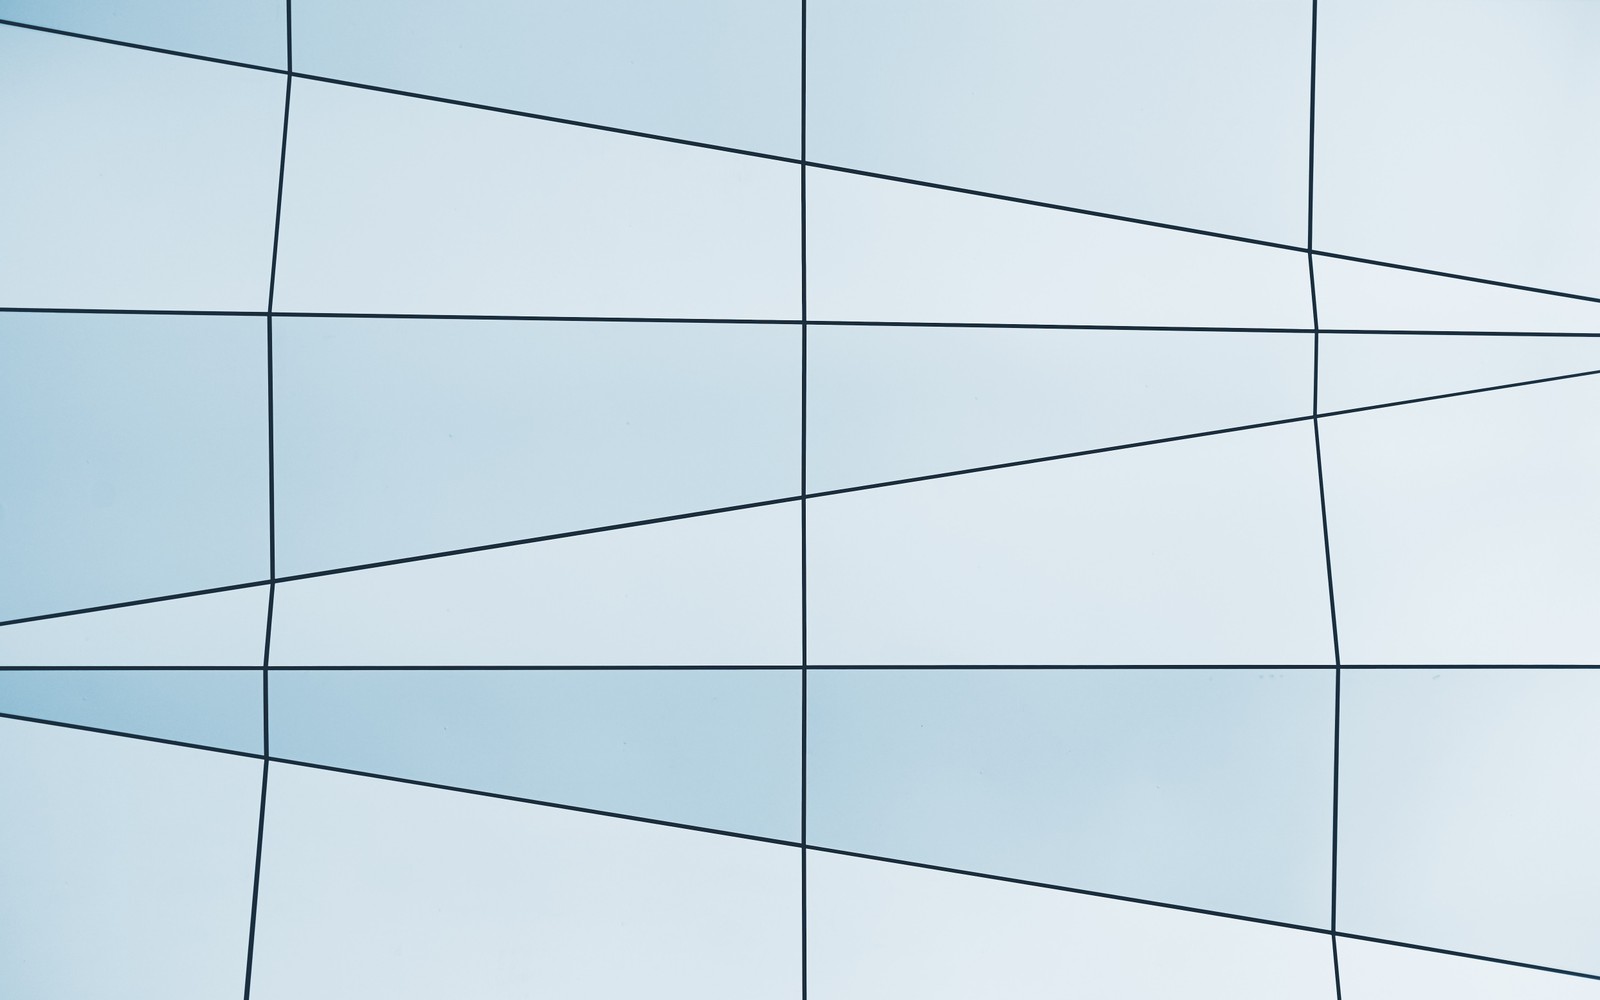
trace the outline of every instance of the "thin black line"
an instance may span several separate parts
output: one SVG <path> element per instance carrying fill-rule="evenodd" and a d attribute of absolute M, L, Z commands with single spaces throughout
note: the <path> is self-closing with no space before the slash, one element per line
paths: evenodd
<path fill-rule="evenodd" d="M 753 672 L 790 672 L 798 669 L 795 663 L 727 664 L 692 665 L 649 663 L 619 664 L 449 664 L 303 664 L 273 667 L 275 672 L 387 672 L 398 671 L 471 672 L 578 672 L 631 671 L 695 673 L 710 671 Z M 1080 662 L 987 663 L 860 663 L 808 664 L 807 671 L 1001 671 L 1186 670 L 1271 672 L 1330 669 L 1332 663 L 1256 664 L 1202 663 L 1114 663 Z M 1491 663 L 1423 662 L 1419 663 L 1342 664 L 1339 670 L 1514 670 L 1600 670 L 1595 663 Z M 0 672 L 65 672 L 104 671 L 147 672 L 154 671 L 255 672 L 261 669 L 252 665 L 142 665 L 102 664 L 0 665 Z"/>
<path fill-rule="evenodd" d="M 0 627 L 16 625 L 98 612 L 114 610 L 193 597 L 203 596 L 269 585 L 272 581 L 267 578 L 252 581 L 196 590 L 143 598 L 75 609 L 21 617 L 0 622 Z"/>
<path fill-rule="evenodd" d="M 801 496 L 794 495 L 716 508 L 655 517 L 651 518 L 497 542 L 354 565 L 287 575 L 278 577 L 276 582 L 291 582 L 448 557 L 489 551 L 624 529 L 672 522 L 797 502 Z"/>
<path fill-rule="evenodd" d="M 1304 247 L 1049 202 L 832 164 L 617 127 L 341 79 L 284 70 L 47 27 L 2 19 L 0 24 L 169 55 L 285 75 L 318 82 L 590 129 L 764 159 L 804 165 L 835 172 L 874 178 L 1116 221 L 1285 250 L 1306 251 Z M 1317 249 L 1318 255 L 1371 265 L 1428 274 L 1590 302 L 1600 302 L 1600 297 L 1414 266 Z"/>
<path fill-rule="evenodd" d="M 204 589 L 17 618 L 0 622 L 1 627 L 250 588 L 277 582 L 289 582 L 524 545 L 800 501 L 803 497 L 795 495 L 735 505 L 542 535 L 309 572 Z M 1278 426 L 1313 421 L 1311 414 L 1006 462 L 808 493 L 807 500 L 967 475 Z M 1382 409 L 1596 376 L 1600 369 L 1574 373 L 1322 412 L 1317 419 L 1326 419 Z"/>
<path fill-rule="evenodd" d="M 808 584 L 808 467 L 809 383 L 808 360 L 809 331 L 808 286 L 808 214 L 807 191 L 809 169 L 804 164 L 807 158 L 808 76 L 808 0 L 801 0 L 800 9 L 800 262 L 801 361 L 800 450 L 800 630 L 800 682 L 800 980 L 802 1000 L 808 996 L 809 983 L 808 858 L 808 674 L 809 652 Z"/>
<path fill-rule="evenodd" d="M 1591 377 L 1600 375 L 1599 368 L 1579 372 L 1538 378 L 1466 390 L 1460 390 L 1397 401 L 1352 407 L 1322 412 L 1318 417 L 1321 419 L 1434 401 L 1475 395 L 1484 393 Z"/>
<path fill-rule="evenodd" d="M 1471 959 L 1547 973 L 1551 973 L 1584 979 L 1600 981 L 1600 974 L 1582 972 L 1554 967 L 1419 944 L 1340 931 L 1336 933 L 1336 937 L 1398 947 L 1454 957 Z"/>
<path fill-rule="evenodd" d="M 267 313 L 257 310 L 212 310 L 65 307 L 42 306 L 0 306 L 0 313 L 80 314 L 99 315 L 143 315 L 176 316 L 244 317 L 265 317 Z"/>
<path fill-rule="evenodd" d="M 1054 462 L 1066 459 L 1108 453 L 1153 445 L 1192 440 L 1236 432 L 1281 426 L 1309 421 L 1313 418 L 1308 414 L 1229 427 L 1080 450 L 961 469 L 901 478 L 893 480 L 811 492 L 807 497 L 814 498 L 827 497 L 1000 470 Z"/>
<path fill-rule="evenodd" d="M 292 0 L 284 0 L 286 74 L 278 176 L 266 306 L 267 428 L 269 574 L 273 580 L 269 587 L 264 633 L 261 678 L 262 718 L 262 767 L 257 839 L 243 991 L 244 1000 L 250 1000 L 253 968 L 271 756 L 270 737 L 270 651 L 273 628 L 277 579 L 276 552 L 276 522 L 274 348 L 273 310 L 275 301 L 276 275 L 281 237 L 281 227 L 293 85 Z"/>
<path fill-rule="evenodd" d="M 263 756 L 262 761 L 260 802 L 259 806 L 257 839 L 254 866 L 243 992 L 244 1000 L 249 1000 L 252 983 L 254 948 L 257 924 L 266 810 L 267 804 L 268 781 L 271 759 Z"/>
<path fill-rule="evenodd" d="M 1341 727 L 1342 689 L 1342 668 L 1335 666 L 1334 673 L 1333 762 L 1332 781 L 1331 863 L 1330 868 L 1330 906 L 1329 929 L 1337 933 L 1339 829 Z"/>
<path fill-rule="evenodd" d="M 1336 1000 L 1342 1000 L 1342 986 L 1337 945 L 1338 841 L 1340 696 L 1341 692 L 1340 653 L 1323 462 L 1320 438 L 1320 355 L 1321 327 L 1316 284 L 1314 247 L 1316 154 L 1317 68 L 1319 11 L 1318 0 L 1312 0 L 1309 67 L 1306 234 L 1306 261 L 1313 330 L 1312 425 L 1316 463 L 1319 504 L 1334 664 L 1334 704 L 1331 837 L 1330 849 L 1329 939 Z"/>
<path fill-rule="evenodd" d="M 1330 932 L 1329 937 L 1331 951 L 1333 975 L 1336 989 L 1335 1000 L 1342 1000 L 1342 981 L 1338 951 L 1338 935 Z"/>
<path fill-rule="evenodd" d="M 822 846 L 808 845 L 810 851 L 999 882 L 1149 906 L 1278 927 L 1319 934 L 1329 934 L 1326 928 L 1135 897 L 1021 878 L 1013 877 Z"/>
<path fill-rule="evenodd" d="M 273 762 L 354 776 L 530 805 L 645 824 L 789 847 L 800 847 L 795 841 L 629 814 L 522 796 L 365 771 L 337 766 L 281 757 L 271 757 Z"/>
<path fill-rule="evenodd" d="M 806 166 L 832 172 L 865 177 L 1061 212 L 1201 236 L 1295 252 L 1305 252 L 1305 247 L 1272 241 L 1106 212 L 1035 199 L 862 169 L 807 160 Z"/>
<path fill-rule="evenodd" d="M 1012 877 L 808 844 L 803 849 L 894 865 L 1156 907 L 1345 938 L 1599 981 L 1600 975 L 1347 932 L 1330 933 L 1328 929 L 1258 917 Z M 796 842 L 564 804 L 301 761 L 176 741 L 0 712 L 0 718 L 261 760 L 264 765 L 273 762 L 350 775 L 562 810 L 796 848 L 803 846 Z"/>
<path fill-rule="evenodd" d="M 1323 328 L 1283 326 L 1183 326 L 1144 324 L 1044 323 L 909 320 L 905 321 L 703 317 L 584 316 L 515 314 L 340 312 L 274 311 L 270 315 L 279 319 L 365 319 L 506 322 L 548 322 L 616 324 L 753 325 L 834 327 L 1035 330 L 1130 332 L 1334 334 L 1343 335 L 1404 335 L 1454 337 L 1600 338 L 1600 331 L 1548 330 L 1544 331 L 1382 328 Z M 41 306 L 0 306 L 0 313 L 191 316 L 198 317 L 267 317 L 267 311 L 61 307 Z"/>
<path fill-rule="evenodd" d="M 516 109 L 337 78 L 305 73 L 293 73 L 296 78 L 316 82 L 522 118 L 692 147 L 760 159 L 796 164 L 803 162 L 794 157 L 718 144 L 584 121 L 524 110 Z"/>
<path fill-rule="evenodd" d="M 729 325 L 758 325 L 799 326 L 800 319 L 720 317 L 658 317 L 487 314 L 414 314 L 402 313 L 278 311 L 274 314 L 281 318 L 378 319 L 450 320 L 455 321 L 499 321 L 640 324 Z"/>
<path fill-rule="evenodd" d="M 31 723 L 102 735 L 124 738 L 187 749 L 199 750 L 252 759 L 261 759 L 262 754 L 228 748 L 193 743 L 166 738 L 14 713 L 0 711 L 0 719 Z"/>
<path fill-rule="evenodd" d="M 2 25 L 123 47 L 143 51 L 276 74 L 287 74 L 285 69 L 271 67 L 196 53 L 170 49 L 101 36 L 87 34 L 35 24 L 30 24 L 7 19 L 0 19 Z"/>
<path fill-rule="evenodd" d="M 1493 279 L 1362 257 L 1318 249 L 1311 252 L 1319 256 L 1393 269 L 1442 277 L 1582 301 L 1600 303 L 1600 296 L 1569 292 Z"/>

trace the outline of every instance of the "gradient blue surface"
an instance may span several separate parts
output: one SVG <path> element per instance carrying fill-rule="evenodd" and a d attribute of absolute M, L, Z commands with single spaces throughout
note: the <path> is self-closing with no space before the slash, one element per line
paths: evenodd
<path fill-rule="evenodd" d="M 793 502 L 279 584 L 271 658 L 272 666 L 393 665 L 625 665 L 630 666 L 799 665 L 800 654 L 799 504 Z"/>
<path fill-rule="evenodd" d="M 77 671 L 68 670 L 0 671 L 0 712 L 156 738 L 257 754 L 262 753 L 262 677 L 259 670 L 186 670 L 111 671 L 107 670 Z"/>
<path fill-rule="evenodd" d="M 245 758 L 0 718 L 0 880 L 5 916 L 0 942 L 0 972 L 7 995 L 30 1000 L 80 1000 L 87 997 L 117 997 L 132 1000 L 211 1000 L 240 993 L 247 950 L 262 763 Z"/>
<path fill-rule="evenodd" d="M 795 671 L 334 671 L 277 670 L 271 674 L 273 752 L 281 757 L 638 816 L 788 840 L 799 838 L 800 683 Z"/>
<path fill-rule="evenodd" d="M 302 72 L 607 126 L 789 156 L 798 155 L 799 115 L 800 4 L 795 0 L 677 0 L 669 5 L 648 0 L 463 0 L 447 5 L 416 0 L 320 0 L 295 9 L 295 67 Z"/>
<path fill-rule="evenodd" d="M 1332 672 L 1328 670 L 981 670 L 815 670 L 808 679 L 808 841 L 819 846 L 1324 928 L 1328 921 L 1333 765 Z"/>
<path fill-rule="evenodd" d="M 0 618 L 15 618 L 264 579 L 268 574 L 266 375 L 265 320 L 258 318 L 32 314 L 0 314 L 0 462 L 9 483 L 0 537 Z"/>
<path fill-rule="evenodd" d="M 405 1000 L 454 995 L 501 1000 L 536 995 L 591 1000 L 647 995 L 733 1000 L 798 1000 L 800 859 L 798 849 L 276 764 L 272 766 L 255 961 L 254 1000 L 333 1000 L 362 994 Z"/>
<path fill-rule="evenodd" d="M 1305 241 L 1307 99 L 1310 83 L 1310 4 L 1280 0 L 1119 0 L 1113 3 L 1062 3 L 1055 0 L 934 0 L 812 0 L 808 5 L 808 145 L 811 158 L 828 163 L 1295 245 Z"/>
<path fill-rule="evenodd" d="M 285 67 L 287 35 L 282 0 L 140 0 L 135 4 L 117 0 L 0 0 L 0 18 L 154 47 L 275 68 Z"/>
<path fill-rule="evenodd" d="M 0 302 L 8 306 L 125 309 L 261 310 L 267 302 L 285 85 L 280 75 L 157 54 L 0 25 L 0 65 L 5 66 L 6 86 L 0 93 L 0 129 L 11 152 L 0 163 Z"/>
<path fill-rule="evenodd" d="M 499 322 L 345 319 L 283 319 L 275 325 L 274 367 L 278 566 L 291 574 L 775 499 L 799 493 L 800 331 L 788 326 Z"/>
<path fill-rule="evenodd" d="M 68 667 L 77 666 L 193 666 L 198 667 L 259 666 L 262 661 L 269 587 L 261 585 L 194 597 L 155 601 L 126 607 L 0 626 L 0 666 Z"/>
<path fill-rule="evenodd" d="M 795 319 L 799 318 L 800 168 L 790 164 L 303 80 L 295 83 L 277 273 L 277 308 L 288 311 L 573 316 Z"/>
<path fill-rule="evenodd" d="M 1203 331 L 1043 330 L 845 326 L 813 328 L 807 333 L 807 482 L 812 490 L 827 490 L 1125 444 L 1306 415 L 1311 409 L 1304 375 L 1311 367 L 1312 338 L 1299 333 L 1224 333 Z"/>
<path fill-rule="evenodd" d="M 1600 700 L 1600 673 L 1593 671 L 1428 669 L 1350 670 L 1344 675 L 1341 724 L 1339 927 L 1352 932 L 1600 975 L 1600 923 L 1589 887 L 1600 881 L 1600 802 L 1591 792 L 1589 778 L 1600 765 L 1600 733 L 1594 725 L 1594 707 Z"/>

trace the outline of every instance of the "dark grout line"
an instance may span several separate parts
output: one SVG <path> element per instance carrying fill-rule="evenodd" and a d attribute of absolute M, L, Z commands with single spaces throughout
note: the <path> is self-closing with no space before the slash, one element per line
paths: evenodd
<path fill-rule="evenodd" d="M 1596 974 L 1460 951 L 1396 940 L 1340 931 L 1332 936 L 1348 940 L 1354 940 L 1479 961 L 1583 979 L 1600 981 L 1600 974 Z"/>

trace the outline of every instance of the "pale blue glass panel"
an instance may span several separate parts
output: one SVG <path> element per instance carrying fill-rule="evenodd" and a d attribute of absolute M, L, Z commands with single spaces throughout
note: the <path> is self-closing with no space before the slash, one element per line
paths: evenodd
<path fill-rule="evenodd" d="M 1051 0 L 812 0 L 808 7 L 808 153 L 818 161 L 1297 245 L 1304 241 L 1312 5 L 1288 0 L 1128 0 L 1072 4 Z"/>
<path fill-rule="evenodd" d="M 820 498 L 809 503 L 807 540 L 809 653 L 811 664 L 1026 663 L 1148 664 L 1329 663 L 1332 649 L 1314 444 L 1307 422 Z"/>
<path fill-rule="evenodd" d="M 0 18 L 139 44 L 277 68 L 286 66 L 286 0 L 139 0 L 138 4 L 120 0 L 0 0 Z"/>
<path fill-rule="evenodd" d="M 0 134 L 6 137 L 7 154 L 0 164 L 0 305 L 124 309 L 261 310 L 267 302 L 283 117 L 284 79 L 280 76 L 0 25 Z"/>
<path fill-rule="evenodd" d="M 250 588 L 0 626 L 0 666 L 259 666 L 262 661 L 269 587 L 263 585 Z"/>
<path fill-rule="evenodd" d="M 1600 800 L 1590 793 L 1591 777 L 1600 767 L 1600 670 L 1347 670 L 1342 678 L 1338 927 L 1344 931 L 1600 975 L 1600 914 L 1593 904 L 1600 887 Z"/>
<path fill-rule="evenodd" d="M 1314 258 L 1319 319 L 1323 330 L 1342 329 L 1600 333 L 1600 303 L 1395 268 L 1364 264 L 1320 255 Z"/>
<path fill-rule="evenodd" d="M 808 681 L 808 842 L 825 847 L 1314 926 L 1326 926 L 1329 908 L 1333 792 L 1333 679 L 1329 670 L 814 670 Z"/>
<path fill-rule="evenodd" d="M 673 137 L 792 156 L 800 151 L 800 0 L 548 0 L 466 0 L 448 5 L 412 0 L 324 0 L 295 8 L 295 63 L 301 72 Z"/>
<path fill-rule="evenodd" d="M 799 318 L 800 167 L 781 162 L 303 80 L 294 85 L 275 305 L 285 311 L 699 318 Z"/>
<path fill-rule="evenodd" d="M 262 752 L 262 676 L 260 671 L 178 669 L 147 671 L 94 670 L 0 671 L 0 712 L 252 753 Z"/>
<path fill-rule="evenodd" d="M 1311 327 L 1310 289 L 1304 253 L 829 170 L 807 168 L 807 299 L 809 319 L 846 322 L 1001 323 L 1198 327 Z"/>
<path fill-rule="evenodd" d="M 798 665 L 800 657 L 800 504 L 788 503 L 284 583 L 277 587 L 272 654 L 273 666 L 382 665 Z"/>
<path fill-rule="evenodd" d="M 1327 492 L 1327 513 L 1343 655 L 1345 663 L 1600 663 L 1600 570 L 1600 457 L 1592 433 L 1600 417 L 1600 377 L 1589 377 L 1323 419 L 1322 450 Z"/>
<path fill-rule="evenodd" d="M 1316 140 L 1316 248 L 1324 250 L 1571 292 L 1600 295 L 1600 184 L 1600 140 L 1590 127 L 1600 103 L 1600 5 L 1566 0 L 1343 0 L 1322 5 L 1319 17 Z"/>
<path fill-rule="evenodd" d="M 1596 1000 L 1600 995 L 1600 981 L 1522 968 L 1515 966 L 1357 940 L 1341 939 L 1339 945 L 1341 1000 L 1414 1000 L 1425 997 L 1446 997 L 1456 1000 Z"/>
<path fill-rule="evenodd" d="M 1208 1000 L 1336 1000 L 1332 957 L 1327 935 L 813 851 L 807 863 L 807 951 L 810 995 L 835 1000 L 881 1000 L 886 997 L 915 997 L 924 1000 L 970 1000 L 977 997 L 1040 1000 L 1085 997 L 1145 1000 L 1180 997 Z"/>
<path fill-rule="evenodd" d="M 286 758 L 633 815 L 789 840 L 799 839 L 800 688 L 796 671 L 279 671 L 271 673 L 273 753 Z"/>
<path fill-rule="evenodd" d="M 635 996 L 692 997 L 707 1000 L 799 1000 L 800 858 L 796 848 L 285 765 L 271 768 L 254 965 L 252 1000 L 342 1000 L 356 995 L 415 1000 L 454 996 L 491 1000 L 538 997 L 602 1000 Z"/>
<path fill-rule="evenodd" d="M 0 531 L 0 618 L 19 617 L 258 580 L 268 572 L 265 322 L 260 318 L 0 314 L 0 468 L 5 470 Z"/>
<path fill-rule="evenodd" d="M 800 337 L 797 328 L 778 326 L 317 319 L 282 319 L 275 322 L 274 367 L 278 567 L 290 574 L 793 496 L 799 492 Z"/>
<path fill-rule="evenodd" d="M 815 491 L 1033 458 L 1304 415 L 1310 411 L 1311 336 L 1296 334 L 935 328 L 813 327 L 808 334 L 808 485 Z"/>
<path fill-rule="evenodd" d="M 1320 380 L 1319 407 L 1322 412 L 1505 385 L 1515 382 L 1600 371 L 1600 337 L 1518 336 L 1454 336 L 1446 334 L 1325 334 L 1320 340 L 1318 376 Z"/>
<path fill-rule="evenodd" d="M 131 1000 L 211 1000 L 240 993 L 248 937 L 262 765 L 255 759 L 0 719 L 0 887 L 0 995 L 31 1000 L 82 1000 L 93 996 Z"/>

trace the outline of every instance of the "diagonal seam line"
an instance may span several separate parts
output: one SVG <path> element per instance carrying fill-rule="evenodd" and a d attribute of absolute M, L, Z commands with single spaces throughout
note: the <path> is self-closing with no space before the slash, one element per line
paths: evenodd
<path fill-rule="evenodd" d="M 799 501 L 803 497 L 799 494 L 742 504 L 524 538 L 329 569 L 139 599 L 21 617 L 0 622 L 1 627 L 238 590 L 258 586 L 322 577 L 580 536 L 722 514 Z M 806 500 L 1026 466 L 1309 421 L 1314 418 L 1308 414 L 1293 417 L 1009 462 L 809 493 Z M 1585 371 L 1390 402 L 1325 411 L 1318 416 L 1323 419 L 1371 411 L 1600 375 L 1600 369 Z"/>
<path fill-rule="evenodd" d="M 1358 327 L 1350 328 L 1279 326 L 1225 326 L 987 321 L 809 319 L 761 317 L 690 317 L 622 316 L 491 313 L 432 313 L 228 310 L 115 308 L 42 306 L 0 306 L 0 313 L 197 316 L 220 317 L 413 320 L 546 323 L 736 325 L 888 328 L 993 329 L 1011 330 L 1206 333 L 1279 333 L 1283 334 L 1402 335 L 1453 337 L 1600 338 L 1600 330 L 1484 330 Z"/>
<path fill-rule="evenodd" d="M 1052 210 L 1284 250 L 1313 253 L 1354 262 L 1444 277 L 1600 304 L 1600 296 L 1558 290 L 1356 256 L 1130 216 L 839 165 L 571 119 L 324 76 L 273 68 L 47 27 L 0 18 L 0 25 L 155 52 L 161 54 L 280 74 L 318 82 L 474 109 L 722 152 L 947 191 Z"/>
<path fill-rule="evenodd" d="M 277 763 L 438 790 L 695 832 L 761 842 L 783 847 L 800 848 L 799 842 L 565 804 L 340 767 L 275 756 L 267 758 L 254 754 L 72 724 L 0 713 L 1 718 L 90 732 L 205 751 L 266 760 Z M 805 850 L 1030 887 L 1161 908 L 1312 933 L 1334 935 L 1326 928 L 1117 894 L 885 856 L 808 844 Z M 1591 980 L 1600 980 L 1600 975 L 1342 931 L 1338 937 L 1495 963 Z"/>
<path fill-rule="evenodd" d="M 800 848 L 800 843 L 777 837 L 763 837 L 757 834 L 742 834 L 733 830 L 723 830 L 661 819 L 656 819 L 574 805 L 494 792 L 410 778 L 399 778 L 393 774 L 380 774 L 373 771 L 361 771 L 286 757 L 264 757 L 239 750 L 230 750 L 181 742 L 133 733 L 125 733 L 52 720 L 7 714 L 0 712 L 0 718 L 9 718 L 13 720 L 95 733 L 122 738 L 163 744 L 236 757 L 249 757 L 261 760 L 342 774 L 348 774 L 354 778 L 367 778 L 376 781 L 389 781 L 464 795 L 476 795 L 483 798 L 497 798 L 503 802 L 514 802 L 593 816 L 665 827 L 721 837 L 729 837 L 791 848 Z M 1027 878 L 1015 878 L 1008 875 L 997 875 L 970 869 L 960 869 L 901 858 L 891 858 L 882 854 L 870 854 L 816 845 L 806 845 L 805 850 L 837 855 L 843 858 L 857 858 L 863 861 L 876 861 L 903 867 L 910 867 L 953 875 L 964 875 L 971 878 L 983 878 L 992 882 L 1002 882 L 1083 896 L 1157 907 L 1230 920 L 1240 920 L 1247 923 L 1257 923 L 1310 933 L 1331 934 L 1331 930 L 1301 923 L 1292 923 L 1265 917 L 1253 917 L 1247 914 L 1231 914 L 1225 910 L 1214 910 L 1162 901 L 1080 888 L 1049 882 L 1036 882 Z M 1502 958 L 1465 952 L 1386 938 L 1374 938 L 1365 934 L 1356 934 L 1338 930 L 1339 937 L 1410 949 L 1462 958 L 1473 958 L 1479 962 L 1492 962 L 1501 965 L 1513 965 L 1547 973 L 1555 973 L 1582 979 L 1600 979 L 1600 974 L 1572 970 Z"/>

